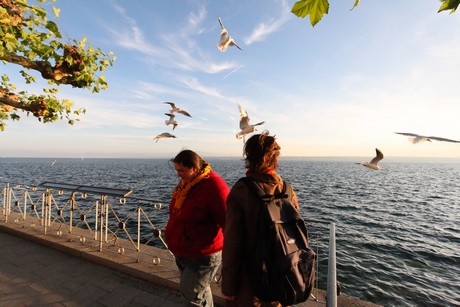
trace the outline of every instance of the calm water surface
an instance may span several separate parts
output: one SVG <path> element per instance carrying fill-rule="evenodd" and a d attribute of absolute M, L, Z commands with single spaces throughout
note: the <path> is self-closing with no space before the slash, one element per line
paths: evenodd
<path fill-rule="evenodd" d="M 328 223 L 332 221 L 336 222 L 337 271 L 342 293 L 387 306 L 460 306 L 460 163 L 422 162 L 393 162 L 381 163 L 384 169 L 380 171 L 371 171 L 348 160 L 282 159 L 279 171 L 296 189 L 311 236 L 319 234 L 319 239 L 320 275 L 320 288 L 326 288 Z M 47 181 L 132 189 L 134 197 L 154 199 L 168 203 L 173 188 L 178 180 L 173 168 L 165 159 L 59 159 L 51 166 L 54 159 L 26 159 L 2 158 L 0 162 L 0 182 L 20 183 L 34 185 Z M 214 170 L 221 174 L 231 187 L 245 172 L 243 162 L 236 158 L 226 159 L 209 159 Z M 167 222 L 167 213 L 162 212 L 160 218 Z"/>

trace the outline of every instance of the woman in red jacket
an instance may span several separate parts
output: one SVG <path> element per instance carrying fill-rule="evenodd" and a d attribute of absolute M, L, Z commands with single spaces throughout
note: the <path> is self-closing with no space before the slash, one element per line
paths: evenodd
<path fill-rule="evenodd" d="M 223 245 L 223 229 L 225 225 L 226 201 L 229 191 L 227 183 L 215 172 L 211 168 L 210 164 L 202 159 L 198 154 L 190 150 L 183 150 L 173 159 L 174 167 L 181 180 L 173 192 L 170 207 L 170 217 L 165 232 L 165 238 L 169 249 L 175 256 L 177 265 L 181 274 L 180 287 L 181 292 L 191 305 L 204 306 L 213 306 L 213 302 L 210 284 L 221 263 L 221 256 Z"/>

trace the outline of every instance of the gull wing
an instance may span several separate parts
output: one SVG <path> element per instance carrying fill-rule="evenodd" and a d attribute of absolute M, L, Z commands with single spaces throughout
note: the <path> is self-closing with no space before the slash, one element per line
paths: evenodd
<path fill-rule="evenodd" d="M 240 118 L 240 129 L 243 130 L 244 130 L 250 127 L 249 121 L 249 117 L 247 116 L 245 116 Z"/>
<path fill-rule="evenodd" d="M 175 115 L 171 113 L 163 113 L 166 115 L 170 117 L 169 121 L 170 120 L 171 121 L 175 119 Z"/>
<path fill-rule="evenodd" d="M 174 109 L 176 108 L 175 103 L 171 102 L 164 102 L 164 104 L 169 104 L 173 110 Z"/>
<path fill-rule="evenodd" d="M 232 38 L 230 38 L 230 45 L 232 45 L 236 47 L 241 50 L 242 50 L 244 49 L 240 48 Z"/>
<path fill-rule="evenodd" d="M 447 142 L 460 143 L 460 141 L 453 140 L 445 138 L 432 136 L 428 136 L 428 138 L 434 140 Z"/>
<path fill-rule="evenodd" d="M 248 115 L 244 108 L 239 104 L 238 105 L 238 106 L 240 114 L 240 118 L 247 117 L 248 117 Z"/>
<path fill-rule="evenodd" d="M 218 20 L 222 29 L 226 29 L 225 28 L 221 20 L 220 16 L 219 15 Z"/>
<path fill-rule="evenodd" d="M 247 113 L 244 109 L 239 103 L 238 106 L 240 113 L 240 129 L 244 130 L 246 128 L 250 126 L 249 122 L 249 118 Z"/>
<path fill-rule="evenodd" d="M 168 138 L 176 138 L 175 136 L 167 132 L 163 132 L 165 133 L 160 134 L 161 137 Z"/>
<path fill-rule="evenodd" d="M 220 24 L 222 31 L 221 29 L 221 34 L 220 39 L 217 46 L 220 51 L 225 52 L 228 46 L 227 44 L 230 38 L 228 34 L 228 32 L 225 28 L 222 22 L 220 17 L 218 17 L 218 20 Z"/>
<path fill-rule="evenodd" d="M 257 123 L 251 126 L 254 126 L 252 127 L 260 125 L 265 124 L 265 121 L 263 121 L 258 123 Z"/>
<path fill-rule="evenodd" d="M 191 117 L 192 117 L 188 112 L 182 109 L 179 109 L 177 112 L 186 116 Z"/>
<path fill-rule="evenodd" d="M 420 137 L 420 135 L 412 133 L 398 132 L 394 132 L 397 134 L 408 136 L 416 137 Z"/>
<path fill-rule="evenodd" d="M 377 148 L 375 149 L 376 151 L 376 157 L 373 158 L 370 162 L 370 164 L 374 164 L 377 165 L 379 161 L 383 159 L 384 157 L 383 153 Z"/>

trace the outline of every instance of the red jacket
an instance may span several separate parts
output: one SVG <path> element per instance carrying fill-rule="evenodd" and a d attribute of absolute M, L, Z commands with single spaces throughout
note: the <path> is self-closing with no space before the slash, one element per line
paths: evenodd
<path fill-rule="evenodd" d="M 190 189 L 184 202 L 179 212 L 174 212 L 174 208 L 175 198 L 172 199 L 170 205 L 170 217 L 165 232 L 165 237 L 168 247 L 173 254 L 177 256 L 188 257 L 197 257 L 210 255 L 222 250 L 223 246 L 223 229 L 225 225 L 226 205 L 226 200 L 229 193 L 229 188 L 226 182 L 216 173 L 211 171 L 208 178 L 202 180 Z"/>

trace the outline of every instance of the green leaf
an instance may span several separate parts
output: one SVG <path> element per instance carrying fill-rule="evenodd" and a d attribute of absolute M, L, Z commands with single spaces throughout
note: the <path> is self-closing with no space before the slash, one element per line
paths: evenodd
<path fill-rule="evenodd" d="M 324 15 L 328 13 L 329 4 L 328 0 L 301 0 L 296 2 L 293 7 L 291 12 L 297 16 L 303 18 L 310 14 L 310 22 L 313 27 L 321 20 Z"/>
<path fill-rule="evenodd" d="M 46 24 L 46 28 L 56 36 L 56 37 L 61 38 L 63 38 L 62 37 L 59 31 L 58 25 L 52 21 L 48 21 Z"/>
<path fill-rule="evenodd" d="M 451 10 L 451 13 L 454 13 L 458 7 L 460 3 L 460 0 L 441 0 L 443 3 L 440 8 L 439 7 L 438 13 L 442 11 L 449 10 Z"/>
<path fill-rule="evenodd" d="M 27 6 L 27 1 L 25 0 L 17 0 L 14 2 L 16 2 L 21 5 L 23 6 Z"/>
<path fill-rule="evenodd" d="M 45 9 L 41 7 L 37 6 L 32 6 L 33 10 L 37 13 L 37 15 L 43 18 L 44 17 L 46 17 L 46 13 L 47 14 Z"/>

